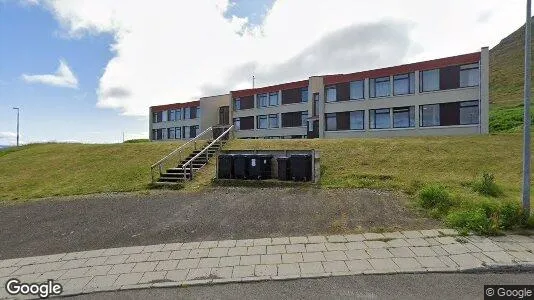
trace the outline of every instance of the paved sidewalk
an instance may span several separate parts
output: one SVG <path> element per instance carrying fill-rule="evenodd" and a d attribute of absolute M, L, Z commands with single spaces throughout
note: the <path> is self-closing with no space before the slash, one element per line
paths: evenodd
<path fill-rule="evenodd" d="M 534 236 L 510 235 L 498 237 L 458 236 L 456 231 L 449 229 L 434 230 L 408 231 L 385 233 L 368 233 L 351 235 L 311 236 L 178 243 L 106 249 L 4 260 L 0 261 L 0 280 L 2 287 L 9 278 L 17 278 L 23 282 L 41 282 L 52 279 L 63 285 L 65 295 L 115 290 L 217 283 L 291 279 L 362 274 L 449 272 L 496 266 L 534 267 Z M 0 291 L 0 299 L 10 297 L 3 286 Z"/>

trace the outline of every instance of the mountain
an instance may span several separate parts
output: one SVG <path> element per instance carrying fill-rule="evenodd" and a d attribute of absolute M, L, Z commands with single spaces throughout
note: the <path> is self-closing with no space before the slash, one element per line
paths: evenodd
<path fill-rule="evenodd" d="M 494 47 L 490 51 L 490 101 L 492 108 L 511 107 L 522 105 L 523 99 L 524 55 L 524 38 L 525 24 L 503 39 Z M 534 43 L 534 25 L 531 31 Z M 534 55 L 532 60 L 534 63 Z"/>

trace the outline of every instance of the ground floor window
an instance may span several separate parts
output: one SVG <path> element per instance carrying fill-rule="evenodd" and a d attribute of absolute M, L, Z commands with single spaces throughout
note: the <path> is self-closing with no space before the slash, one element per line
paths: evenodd
<path fill-rule="evenodd" d="M 336 114 L 334 113 L 328 113 L 325 115 L 326 119 L 326 130 L 329 131 L 333 131 L 337 130 L 337 121 Z"/>
<path fill-rule="evenodd" d="M 370 110 L 369 123 L 371 129 L 383 129 L 390 128 L 390 110 L 389 108 L 385 108 L 383 109 L 374 109 Z"/>
<path fill-rule="evenodd" d="M 163 129 L 153 129 L 152 132 L 152 140 L 162 140 L 163 138 Z"/>
<path fill-rule="evenodd" d="M 268 127 L 268 119 L 267 115 L 262 115 L 257 117 L 257 128 L 260 129 L 267 129 Z"/>
<path fill-rule="evenodd" d="M 440 117 L 439 104 L 433 104 L 429 105 L 424 105 L 420 106 L 420 126 L 425 127 L 435 126 L 439 126 L 440 124 Z"/>
<path fill-rule="evenodd" d="M 362 110 L 358 111 L 351 111 L 350 114 L 350 129 L 353 130 L 363 130 L 364 128 L 364 111 Z"/>
<path fill-rule="evenodd" d="M 465 102 L 460 102 L 460 124 L 463 125 L 474 124 L 478 124 L 479 122 L 479 106 L 478 101 L 467 101 Z"/>
<path fill-rule="evenodd" d="M 453 102 L 436 104 L 422 105 L 419 107 L 420 115 L 420 126 L 423 127 L 440 126 L 463 125 L 479 124 L 480 120 L 479 101 L 477 100 L 471 101 Z"/>
<path fill-rule="evenodd" d="M 407 107 L 401 107 L 393 108 L 393 127 L 396 128 L 402 128 L 415 127 L 415 107 L 413 106 L 409 106 Z"/>

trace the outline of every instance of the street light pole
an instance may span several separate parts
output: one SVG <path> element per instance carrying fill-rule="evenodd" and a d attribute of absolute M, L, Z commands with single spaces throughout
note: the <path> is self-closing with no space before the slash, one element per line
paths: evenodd
<path fill-rule="evenodd" d="M 17 107 L 13 107 L 13 109 L 17 110 L 17 129 L 16 144 L 17 148 L 19 145 L 19 113 L 20 109 Z"/>
<path fill-rule="evenodd" d="M 525 53 L 524 60 L 525 58 L 524 73 L 524 118 L 523 147 L 523 172 L 522 195 L 522 201 L 526 216 L 530 216 L 530 179 L 531 171 L 530 167 L 531 143 L 531 125 L 530 106 L 531 84 L 531 5 L 531 0 L 527 0 L 525 32 Z"/>

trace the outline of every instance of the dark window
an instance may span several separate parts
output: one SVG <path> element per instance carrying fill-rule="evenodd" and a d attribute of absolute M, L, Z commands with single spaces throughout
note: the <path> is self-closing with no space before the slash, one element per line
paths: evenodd
<path fill-rule="evenodd" d="M 373 109 L 369 111 L 370 113 L 370 128 L 373 129 L 381 129 L 390 128 L 390 111 L 389 107 L 384 109 Z"/>
<path fill-rule="evenodd" d="M 393 78 L 393 83 L 394 95 L 396 95 L 413 94 L 415 89 L 415 73 L 411 72 L 413 73 L 397 75 L 396 74 Z"/>
<path fill-rule="evenodd" d="M 350 129 L 350 112 L 337 112 L 336 115 L 336 130 L 346 130 Z"/>
<path fill-rule="evenodd" d="M 455 89 L 459 87 L 459 83 L 460 79 L 459 73 L 460 69 L 459 66 L 448 66 L 450 67 L 441 68 L 439 72 L 440 88 L 440 90 L 453 89 Z"/>
<path fill-rule="evenodd" d="M 401 107 L 393 108 L 393 127 L 396 128 L 403 128 L 414 127 L 415 125 L 415 108 L 414 106 L 411 106 L 407 107 Z"/>
<path fill-rule="evenodd" d="M 337 128 L 336 113 L 327 113 L 326 115 L 325 113 L 326 123 L 326 130 L 329 131 L 333 131 L 337 130 Z"/>
<path fill-rule="evenodd" d="M 390 95 L 390 78 L 388 77 L 383 77 L 379 78 L 376 78 L 370 79 L 370 96 L 371 98 L 380 97 L 385 97 Z"/>
<path fill-rule="evenodd" d="M 190 118 L 192 119 L 196 119 L 197 117 L 198 107 L 194 107 L 190 109 Z"/>
<path fill-rule="evenodd" d="M 167 120 L 170 121 L 175 121 L 175 110 L 168 110 L 167 113 Z"/>
<path fill-rule="evenodd" d="M 163 138 L 163 129 L 153 129 L 152 132 L 153 136 L 153 140 L 162 140 Z"/>
<path fill-rule="evenodd" d="M 281 102 L 282 104 L 286 104 L 299 103 L 301 100 L 300 89 L 288 89 L 286 90 L 282 90 L 282 98 Z"/>
<path fill-rule="evenodd" d="M 477 64 L 472 64 L 468 65 L 464 65 L 460 67 L 460 87 L 467 87 L 478 86 L 480 78 L 479 77 L 479 65 Z"/>
<path fill-rule="evenodd" d="M 440 106 L 440 125 L 443 126 L 457 125 L 460 124 L 459 104 L 458 102 L 454 102 L 452 103 L 441 103 Z"/>
<path fill-rule="evenodd" d="M 167 138 L 170 139 L 175 139 L 175 129 L 173 126 L 172 128 L 168 128 L 167 131 Z"/>
<path fill-rule="evenodd" d="M 314 93 L 313 96 L 313 116 L 318 116 L 319 104 L 319 93 Z"/>
<path fill-rule="evenodd" d="M 164 113 L 160 112 L 154 112 L 153 115 L 153 123 L 157 123 L 162 122 L 162 114 Z"/>
<path fill-rule="evenodd" d="M 243 117 L 239 118 L 240 124 L 239 123 L 240 130 L 249 130 L 254 129 L 254 117 L 252 116 L 248 116 L 250 117 Z"/>
<path fill-rule="evenodd" d="M 347 83 L 340 83 L 336 84 L 336 101 L 346 101 L 350 100 L 350 87 L 349 82 L 345 82 Z"/>
<path fill-rule="evenodd" d="M 360 80 L 358 81 L 354 81 L 350 82 L 350 99 L 353 100 L 359 100 L 364 99 L 364 80 Z"/>
<path fill-rule="evenodd" d="M 433 91 L 439 90 L 440 86 L 440 71 L 439 69 L 435 69 L 433 70 L 429 70 L 421 71 L 420 74 L 420 92 L 424 92 Z"/>
<path fill-rule="evenodd" d="M 307 117 L 307 112 L 290 112 L 288 113 L 282 113 L 281 116 L 281 122 L 282 127 L 298 127 L 303 126 L 302 123 L 303 114 L 306 113 L 306 119 Z"/>

